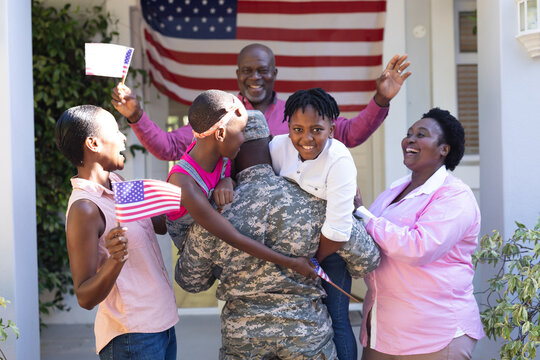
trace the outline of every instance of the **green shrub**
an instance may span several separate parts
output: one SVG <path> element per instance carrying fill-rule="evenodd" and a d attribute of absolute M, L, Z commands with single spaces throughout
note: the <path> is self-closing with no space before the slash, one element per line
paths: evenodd
<path fill-rule="evenodd" d="M 540 342 L 540 326 L 539 322 L 540 304 L 539 284 L 540 280 L 540 218 L 534 229 L 529 229 L 522 224 L 516 222 L 517 227 L 511 239 L 504 241 L 501 235 L 495 230 L 491 236 L 487 235 L 481 238 L 479 251 L 473 255 L 473 262 L 476 267 L 478 263 L 488 263 L 496 267 L 496 273 L 489 281 L 489 288 L 484 291 L 487 301 L 486 308 L 481 314 L 485 331 L 489 338 L 494 339 L 501 338 L 505 341 L 500 350 L 500 358 L 504 360 L 516 359 L 517 360 L 534 359 Z"/>
<path fill-rule="evenodd" d="M 110 78 L 85 76 L 84 43 L 89 42 L 110 42 L 118 33 L 109 29 L 115 25 L 111 16 L 98 7 L 83 11 L 76 9 L 72 11 L 69 3 L 60 9 L 46 6 L 40 1 L 32 0 L 32 29 L 35 143 L 37 227 L 39 282 L 40 293 L 47 289 L 54 294 L 53 299 L 45 303 L 40 301 L 40 313 L 49 313 L 50 308 L 65 309 L 63 297 L 72 284 L 69 269 L 64 227 L 64 215 L 71 190 L 70 177 L 76 174 L 76 170 L 57 150 L 54 139 L 55 122 L 67 108 L 82 104 L 93 104 L 111 110 L 110 97 L 111 90 L 118 80 Z"/>
<path fill-rule="evenodd" d="M 8 336 L 8 334 L 7 330 L 9 329 L 15 334 L 17 339 L 19 336 L 19 330 L 16 325 L 15 323 L 14 323 L 10 320 L 9 319 L 5 325 L 2 317 L 0 315 L 0 342 L 2 342 L 6 340 Z M 6 308 L 6 307 L 9 302 L 9 301 L 0 296 L 0 307 Z M 0 348 L 0 360 L 6 360 L 6 356 Z"/>

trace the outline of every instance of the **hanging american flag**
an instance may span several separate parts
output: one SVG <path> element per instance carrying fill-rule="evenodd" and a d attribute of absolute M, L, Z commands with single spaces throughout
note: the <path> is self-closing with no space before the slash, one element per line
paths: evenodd
<path fill-rule="evenodd" d="M 181 191 L 180 187 L 162 181 L 149 179 L 139 180 L 112 183 L 113 187 L 115 202 L 115 209 L 117 221 L 122 222 L 128 222 L 135 221 L 173 211 L 179 210 L 181 201 Z"/>
<path fill-rule="evenodd" d="M 253 1 L 211 0 L 141 0 L 145 52 L 150 66 L 150 75 L 155 86 L 172 99 L 188 105 L 203 90 L 214 88 L 234 93 L 238 92 L 236 76 L 237 54 L 246 45 L 256 42 L 265 44 L 274 51 L 279 72 L 275 87 L 279 97 L 285 99 L 296 90 L 317 87 L 322 87 L 336 98 L 342 112 L 362 110 L 375 92 L 375 79 L 380 75 L 382 62 L 382 47 L 386 4 L 386 0 L 358 1 L 333 1 L 263 0 Z"/>
<path fill-rule="evenodd" d="M 127 74 L 131 61 L 134 49 L 125 46 L 107 43 L 85 43 L 85 71 L 86 75 L 90 75 L 125 78 Z"/>

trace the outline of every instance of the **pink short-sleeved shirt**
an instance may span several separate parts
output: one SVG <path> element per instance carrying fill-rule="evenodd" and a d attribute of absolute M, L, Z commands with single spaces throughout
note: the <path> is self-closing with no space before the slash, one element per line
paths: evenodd
<path fill-rule="evenodd" d="M 108 296 L 99 305 L 95 321 L 96 352 L 98 353 L 115 337 L 122 334 L 135 332 L 148 333 L 160 332 L 168 329 L 176 324 L 178 320 L 178 312 L 174 294 L 154 230 L 151 219 L 142 220 L 123 224 L 128 228 L 126 235 L 128 242 L 129 256 Z M 105 237 L 116 225 L 114 195 L 112 191 L 96 183 L 75 177 L 71 181 L 73 190 L 68 203 L 67 215 L 72 204 L 79 199 L 91 200 L 101 211 L 105 217 L 106 226 L 103 235 L 99 238 L 98 253 L 98 271 L 109 256 L 108 252 L 105 246 Z M 111 182 L 121 181 L 120 177 L 114 173 L 109 173 Z"/>

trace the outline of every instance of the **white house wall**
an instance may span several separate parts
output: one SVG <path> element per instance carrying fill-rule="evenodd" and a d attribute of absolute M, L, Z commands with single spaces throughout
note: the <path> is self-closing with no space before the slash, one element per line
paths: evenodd
<path fill-rule="evenodd" d="M 478 7 L 480 135 L 481 171 L 481 188 L 491 195 L 482 197 L 483 230 L 487 232 L 499 228 L 507 238 L 513 233 L 515 220 L 533 227 L 540 214 L 540 58 L 534 59 L 530 58 L 526 50 L 515 38 L 517 34 L 517 21 L 516 6 L 513 1 L 501 0 L 478 0 Z"/>
<path fill-rule="evenodd" d="M 10 301 L 6 309 L 1 308 L 0 318 L 5 326 L 8 320 L 14 321 L 20 329 L 21 335 L 18 340 L 9 328 L 7 342 L 0 342 L 3 353 L 9 359 L 39 359 L 39 332 L 37 264 L 35 178 L 34 130 L 33 121 L 31 10 L 30 1 L 0 0 L 0 108 L 2 112 L 2 120 L 0 124 L 0 151 L 2 155 L 2 163 L 3 175 L 0 179 L 0 196 L 2 200 L 0 207 L 0 227 L 2 231 L 2 238 L 0 242 L 0 295 Z"/>
<path fill-rule="evenodd" d="M 383 123 L 384 131 L 384 153 L 385 183 L 383 188 L 388 187 L 394 180 L 403 176 L 406 174 L 406 169 L 403 165 L 402 159 L 401 140 L 406 132 L 408 127 L 407 123 L 408 93 L 410 91 L 410 81 L 413 80 L 420 68 L 417 64 L 413 62 L 410 67 L 413 74 L 407 81 L 397 96 L 392 100 L 389 114 Z M 391 59 L 394 54 L 407 54 L 406 45 L 405 0 L 387 0 L 387 9 L 383 48 L 383 64 L 385 64 Z"/>
<path fill-rule="evenodd" d="M 530 227 L 535 225 L 540 213 L 540 107 L 540 59 L 531 59 L 525 50 L 515 37 L 517 33 L 517 14 L 515 2 L 506 0 L 477 0 L 478 14 L 479 111 L 480 149 L 480 181 L 481 195 L 482 233 L 488 233 L 497 228 L 505 238 L 509 238 L 515 228 L 514 221 L 519 221 Z M 491 274 L 490 268 L 483 267 L 477 270 L 475 285 L 477 289 L 486 283 Z M 480 345 L 485 354 L 493 352 L 494 347 Z"/>

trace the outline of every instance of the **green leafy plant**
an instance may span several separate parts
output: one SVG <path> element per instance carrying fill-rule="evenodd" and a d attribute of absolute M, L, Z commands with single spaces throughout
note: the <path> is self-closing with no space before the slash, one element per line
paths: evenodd
<path fill-rule="evenodd" d="M 540 294 L 539 290 L 540 276 L 540 218 L 534 229 L 529 229 L 522 224 L 516 222 L 517 228 L 511 238 L 505 242 L 498 231 L 494 231 L 492 235 L 486 235 L 480 239 L 480 249 L 473 256 L 473 262 L 476 266 L 480 263 L 492 264 L 496 269 L 496 273 L 489 281 L 489 288 L 484 291 L 487 301 L 481 315 L 485 331 L 489 338 L 495 339 L 501 338 L 505 341 L 500 350 L 500 358 L 504 360 L 514 359 L 519 360 L 534 359 L 540 342 L 540 326 L 539 322 L 540 304 Z"/>
<path fill-rule="evenodd" d="M 42 1 L 32 0 L 32 25 L 35 135 L 37 230 L 38 247 L 39 285 L 40 294 L 47 289 L 52 295 L 52 300 L 45 302 L 40 300 L 40 313 L 48 314 L 52 308 L 67 310 L 63 295 L 68 292 L 73 293 L 71 277 L 69 269 L 64 227 L 64 215 L 71 190 L 69 179 L 76 173 L 76 169 L 60 154 L 55 145 L 54 134 L 56 121 L 67 108 L 82 104 L 93 104 L 104 108 L 112 112 L 111 91 L 119 79 L 90 76 L 85 76 L 84 43 L 89 42 L 111 42 L 119 34 L 114 30 L 117 21 L 108 13 L 98 6 L 86 10 L 72 9 L 70 3 L 59 9 L 44 5 Z M 130 69 L 130 76 L 142 72 Z"/>
<path fill-rule="evenodd" d="M 0 342 L 6 341 L 8 334 L 7 330 L 9 329 L 15 334 L 17 339 L 19 336 L 19 330 L 16 325 L 15 323 L 14 323 L 10 320 L 7 321 L 7 324 L 4 324 L 4 321 L 2 317 L 0 317 Z M 6 308 L 9 301 L 4 298 L 0 296 L 0 307 Z M 1 349 L 0 350 L 0 360 L 5 360 L 7 359 L 5 355 Z"/>

